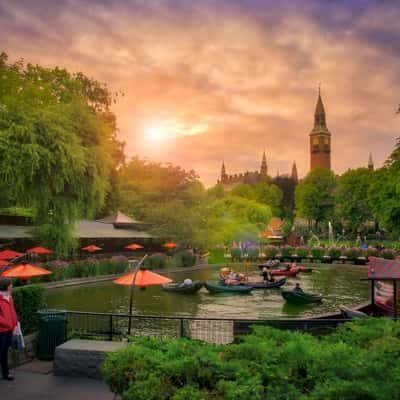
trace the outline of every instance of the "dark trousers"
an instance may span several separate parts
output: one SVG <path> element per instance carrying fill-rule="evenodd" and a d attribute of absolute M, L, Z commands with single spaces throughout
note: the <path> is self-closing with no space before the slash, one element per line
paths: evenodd
<path fill-rule="evenodd" d="M 0 332 L 0 361 L 3 379 L 9 375 L 8 360 L 8 351 L 11 344 L 12 335 L 12 331 L 8 331 L 10 332 Z"/>

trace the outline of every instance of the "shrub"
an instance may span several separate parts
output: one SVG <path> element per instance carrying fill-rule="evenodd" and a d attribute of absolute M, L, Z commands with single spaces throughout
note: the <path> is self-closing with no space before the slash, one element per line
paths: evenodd
<path fill-rule="evenodd" d="M 342 252 L 340 248 L 334 247 L 332 247 L 328 249 L 328 255 L 333 259 L 337 259 L 341 256 Z"/>
<path fill-rule="evenodd" d="M 380 255 L 380 252 L 374 247 L 368 247 L 364 252 L 365 256 L 368 258 L 372 256 L 377 257 L 381 256 Z"/>
<path fill-rule="evenodd" d="M 236 248 L 231 248 L 231 254 L 232 260 L 241 260 L 242 256 L 242 253 L 240 248 L 238 247 Z"/>
<path fill-rule="evenodd" d="M 310 251 L 309 248 L 305 247 L 297 247 L 295 250 L 295 252 L 300 259 L 305 258 L 308 256 Z"/>
<path fill-rule="evenodd" d="M 257 246 L 249 246 L 247 250 L 248 258 L 253 261 L 256 261 L 259 257 L 259 247 Z"/>
<path fill-rule="evenodd" d="M 164 269 L 166 267 L 167 261 L 167 256 L 163 253 L 155 253 L 145 259 L 144 264 L 145 267 L 150 270 L 160 269 Z"/>
<path fill-rule="evenodd" d="M 395 256 L 395 252 L 391 249 L 383 249 L 381 253 L 381 257 L 387 259 L 394 259 L 396 255 Z"/>
<path fill-rule="evenodd" d="M 322 247 L 312 247 L 311 250 L 311 255 L 317 260 L 322 260 L 322 258 L 325 254 L 325 249 Z"/>
<path fill-rule="evenodd" d="M 224 262 L 225 260 L 225 251 L 224 247 L 220 246 L 222 247 L 216 247 L 211 250 L 211 253 L 209 257 L 208 258 L 208 263 L 211 264 L 219 264 Z"/>
<path fill-rule="evenodd" d="M 176 252 L 172 258 L 172 266 L 175 267 L 190 267 L 196 264 L 196 257 L 192 251 L 188 250 L 182 250 L 177 252 Z"/>
<path fill-rule="evenodd" d="M 341 326 L 330 335 L 319 337 L 303 333 L 277 330 L 270 327 L 255 326 L 251 334 L 241 338 L 238 343 L 223 346 L 208 344 L 184 338 L 178 339 L 135 338 L 133 345 L 116 352 L 107 354 L 103 369 L 104 380 L 115 394 L 125 400 L 150 399 L 164 400 L 203 399 L 226 400 L 331 399 L 396 399 L 400 389 L 398 358 L 396 357 L 400 344 L 400 324 L 388 319 L 363 318 Z"/>
<path fill-rule="evenodd" d="M 286 246 L 281 247 L 281 253 L 284 258 L 288 258 L 292 256 L 293 252 L 293 247 L 288 245 L 284 245 Z"/>
<path fill-rule="evenodd" d="M 24 334 L 29 334 L 37 330 L 38 326 L 38 320 L 37 311 L 46 307 L 44 294 L 45 290 L 42 286 L 36 285 L 31 285 L 31 286 L 15 288 L 13 291 L 13 298 L 17 314 Z"/>
<path fill-rule="evenodd" d="M 360 249 L 356 247 L 352 247 L 352 248 L 345 249 L 343 253 L 348 259 L 353 260 L 360 256 L 361 256 L 361 251 Z"/>
<path fill-rule="evenodd" d="M 270 245 L 268 245 L 264 247 L 264 253 L 267 258 L 275 258 L 278 253 L 278 248 L 276 246 Z"/>

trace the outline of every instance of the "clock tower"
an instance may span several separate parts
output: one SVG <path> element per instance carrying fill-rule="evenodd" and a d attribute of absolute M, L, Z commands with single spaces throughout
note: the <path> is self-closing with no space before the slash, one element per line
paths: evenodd
<path fill-rule="evenodd" d="M 312 170 L 318 167 L 330 170 L 331 168 L 331 134 L 328 129 L 326 123 L 326 119 L 324 107 L 321 97 L 320 89 L 319 92 L 314 118 L 314 126 L 310 134 L 310 169 Z"/>

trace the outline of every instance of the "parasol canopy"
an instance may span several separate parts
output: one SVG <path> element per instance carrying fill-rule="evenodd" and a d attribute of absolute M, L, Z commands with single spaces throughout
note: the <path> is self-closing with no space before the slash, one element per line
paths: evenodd
<path fill-rule="evenodd" d="M 0 259 L 0 267 L 2 267 L 10 265 L 10 263 L 6 261 Z"/>
<path fill-rule="evenodd" d="M 157 285 L 169 283 L 173 281 L 168 278 L 145 269 L 139 269 L 137 272 L 129 273 L 113 281 L 116 284 L 125 285 L 129 286 L 133 285 L 140 287 L 144 287 L 152 285 Z"/>
<path fill-rule="evenodd" d="M 91 253 L 98 251 L 103 249 L 102 248 L 95 245 L 90 245 L 86 246 L 81 249 L 87 251 Z"/>
<path fill-rule="evenodd" d="M 144 246 L 134 243 L 132 244 L 128 244 L 130 245 L 125 246 L 125 248 L 131 250 L 136 250 L 144 248 L 142 247 Z"/>
<path fill-rule="evenodd" d="M 5 250 L 0 252 L 0 259 L 3 260 L 8 260 L 16 258 L 21 256 L 24 254 L 11 250 Z"/>
<path fill-rule="evenodd" d="M 172 249 L 177 247 L 177 244 L 172 242 L 168 242 L 164 244 L 163 243 L 163 247 L 168 249 Z"/>
<path fill-rule="evenodd" d="M 28 249 L 26 252 L 28 253 L 40 255 L 41 254 L 52 254 L 53 252 L 52 250 L 42 247 L 33 247 L 35 248 Z"/>
<path fill-rule="evenodd" d="M 3 272 L 2 275 L 4 277 L 14 278 L 27 279 L 37 276 L 47 275 L 52 274 L 52 272 L 42 268 L 30 265 L 31 264 L 22 264 L 14 267 L 8 270 Z"/>

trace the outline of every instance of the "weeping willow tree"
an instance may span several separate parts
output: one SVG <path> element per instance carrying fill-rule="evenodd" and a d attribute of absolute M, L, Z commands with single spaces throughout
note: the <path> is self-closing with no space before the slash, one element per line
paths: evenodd
<path fill-rule="evenodd" d="M 105 198 L 110 187 L 110 174 L 123 159 L 123 145 L 117 141 L 115 119 L 110 111 L 111 95 L 105 86 L 80 74 L 72 74 L 63 69 L 50 69 L 21 62 L 8 63 L 7 57 L 3 52 L 0 56 L 0 186 L 3 192 L 1 203 L 32 208 L 37 234 L 44 244 L 51 247 L 59 254 L 67 254 L 74 248 L 73 227 L 77 218 L 94 216 L 103 206 Z"/>

